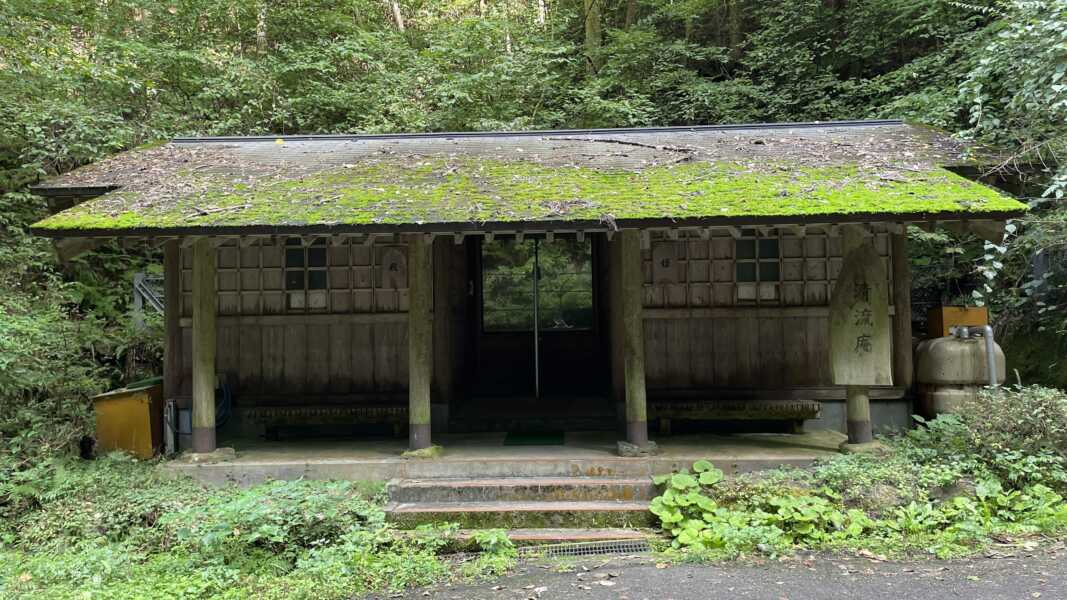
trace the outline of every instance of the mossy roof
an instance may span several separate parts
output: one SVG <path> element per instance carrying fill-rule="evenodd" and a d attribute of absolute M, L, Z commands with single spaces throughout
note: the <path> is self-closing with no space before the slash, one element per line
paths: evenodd
<path fill-rule="evenodd" d="M 1026 206 L 992 188 L 969 180 L 945 168 L 974 161 L 966 146 L 930 130 L 904 123 L 797 125 L 741 129 L 726 128 L 412 136 L 268 138 L 185 140 L 134 150 L 68 174 L 43 185 L 39 191 L 55 195 L 95 192 L 103 194 L 35 224 L 36 231 L 51 235 L 241 232 L 312 229 L 357 230 L 462 230 L 523 224 L 568 225 L 655 223 L 835 222 L 849 218 L 911 220 L 931 218 L 1003 218 L 1020 212 Z"/>

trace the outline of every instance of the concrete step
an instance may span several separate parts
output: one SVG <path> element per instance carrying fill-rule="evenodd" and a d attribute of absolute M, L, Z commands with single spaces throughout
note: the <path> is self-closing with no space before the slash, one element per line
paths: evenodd
<path fill-rule="evenodd" d="M 561 528 L 514 528 L 507 531 L 508 538 L 517 545 L 536 545 L 566 543 L 595 542 L 604 542 L 630 540 L 654 540 L 659 537 L 651 531 L 629 528 L 572 529 Z M 466 541 L 472 539 L 477 530 L 460 530 L 456 536 L 461 540 Z"/>
<path fill-rule="evenodd" d="M 477 529 L 488 528 L 584 528 L 588 529 L 650 527 L 654 525 L 654 516 L 648 511 L 649 501 L 490 501 L 486 502 L 419 502 L 411 503 L 391 502 L 386 507 L 387 520 L 403 527 L 414 527 L 424 523 L 447 522 L 457 523 L 461 528 Z"/>
<path fill-rule="evenodd" d="M 647 501 L 655 496 L 655 490 L 650 477 L 618 478 L 596 477 L 509 477 L 503 478 L 440 479 L 403 479 L 391 481 L 388 486 L 389 499 L 401 503 L 436 502 L 538 501 Z"/>

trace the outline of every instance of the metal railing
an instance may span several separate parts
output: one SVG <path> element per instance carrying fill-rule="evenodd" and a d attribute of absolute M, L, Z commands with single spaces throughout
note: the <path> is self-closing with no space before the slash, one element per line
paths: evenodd
<path fill-rule="evenodd" d="M 152 275 L 142 272 L 136 272 L 133 278 L 133 297 L 132 302 L 134 323 L 139 327 L 144 327 L 144 312 L 146 305 L 162 315 L 165 307 L 163 288 L 164 277 Z"/>

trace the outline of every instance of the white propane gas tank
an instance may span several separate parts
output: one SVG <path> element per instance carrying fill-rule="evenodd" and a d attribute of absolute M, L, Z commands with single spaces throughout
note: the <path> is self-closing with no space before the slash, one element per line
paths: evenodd
<path fill-rule="evenodd" d="M 920 414 L 931 419 L 939 414 L 954 412 L 961 402 L 968 399 L 976 399 L 980 388 L 989 384 L 989 378 L 986 354 L 986 340 L 982 337 L 966 337 L 949 336 L 924 340 L 916 348 L 916 379 L 919 390 Z M 1006 375 L 1005 356 L 999 344 L 994 344 L 997 383 L 1004 383 Z"/>

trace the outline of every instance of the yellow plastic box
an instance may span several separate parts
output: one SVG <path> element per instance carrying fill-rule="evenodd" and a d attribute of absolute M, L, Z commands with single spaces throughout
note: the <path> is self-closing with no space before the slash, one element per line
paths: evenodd
<path fill-rule="evenodd" d="M 950 336 L 950 327 L 959 326 L 983 326 L 989 323 L 988 307 L 944 306 L 929 308 L 928 317 L 928 337 L 933 338 Z"/>
<path fill-rule="evenodd" d="M 163 409 L 162 384 L 150 383 L 136 387 L 124 388 L 99 395 L 93 398 L 96 420 L 96 442 L 98 451 L 103 452 L 122 450 L 142 459 L 152 458 L 161 448 L 163 441 Z"/>

